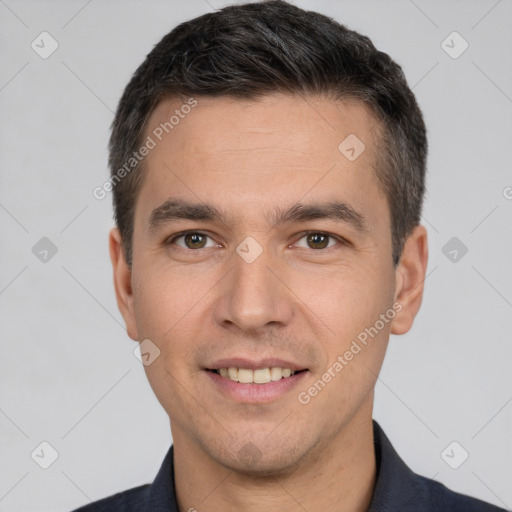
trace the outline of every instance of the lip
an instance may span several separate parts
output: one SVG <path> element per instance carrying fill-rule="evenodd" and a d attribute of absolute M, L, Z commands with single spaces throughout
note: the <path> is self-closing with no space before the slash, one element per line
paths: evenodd
<path fill-rule="evenodd" d="M 251 404 L 266 403 L 279 399 L 292 390 L 304 379 L 309 372 L 308 370 L 283 378 L 278 381 L 273 381 L 263 384 L 246 384 L 233 381 L 205 368 L 204 372 L 210 379 L 214 386 L 221 394 L 238 403 L 247 403 Z M 265 367 L 265 366 L 258 366 L 254 369 Z M 248 368 L 248 366 L 239 366 L 243 368 Z M 235 367 L 235 364 L 229 365 Z M 287 369 L 291 366 L 285 366 Z M 281 366 L 277 364 L 273 366 Z"/>
<path fill-rule="evenodd" d="M 277 358 L 266 358 L 256 361 L 243 358 L 231 358 L 227 359 L 223 359 L 213 362 L 204 368 L 214 370 L 232 367 L 256 370 L 263 368 L 267 368 L 277 367 L 289 369 L 297 371 L 307 370 L 306 366 L 293 362 Z"/>

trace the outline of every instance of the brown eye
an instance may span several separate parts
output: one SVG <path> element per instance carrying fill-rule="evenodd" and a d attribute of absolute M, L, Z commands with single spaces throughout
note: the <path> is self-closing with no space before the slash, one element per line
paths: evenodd
<path fill-rule="evenodd" d="M 329 249 L 337 244 L 335 243 L 341 243 L 341 240 L 337 237 L 328 233 L 311 231 L 305 233 L 302 237 L 295 245 L 298 247 L 317 250 Z"/>
<path fill-rule="evenodd" d="M 209 240 L 209 236 L 203 233 L 199 232 L 187 232 L 177 236 L 170 241 L 171 244 L 175 244 L 184 249 L 188 249 L 195 250 L 210 247 L 217 245 L 213 241 Z"/>
<path fill-rule="evenodd" d="M 323 233 L 311 233 L 307 235 L 307 240 L 308 246 L 313 249 L 323 249 L 327 247 L 329 242 L 329 236 Z"/>
<path fill-rule="evenodd" d="M 189 248 L 194 249 L 202 248 L 205 246 L 206 242 L 206 236 L 203 235 L 199 233 L 189 233 L 184 236 L 185 245 Z"/>

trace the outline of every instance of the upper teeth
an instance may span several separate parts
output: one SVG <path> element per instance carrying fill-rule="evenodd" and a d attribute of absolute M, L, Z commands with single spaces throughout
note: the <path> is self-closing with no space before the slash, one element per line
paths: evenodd
<path fill-rule="evenodd" d="M 261 384 L 279 380 L 293 375 L 295 371 L 288 368 L 273 367 L 271 368 L 268 367 L 254 370 L 250 369 L 230 367 L 231 368 L 220 368 L 218 371 L 221 376 L 240 383 L 256 383 Z"/>

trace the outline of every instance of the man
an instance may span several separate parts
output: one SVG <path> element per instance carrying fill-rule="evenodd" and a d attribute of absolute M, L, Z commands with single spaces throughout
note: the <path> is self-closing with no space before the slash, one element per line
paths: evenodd
<path fill-rule="evenodd" d="M 110 247 L 117 301 L 131 338 L 140 341 L 149 383 L 169 416 L 173 443 L 154 482 L 88 505 L 79 510 L 216 511 L 491 511 L 499 509 L 414 474 L 401 460 L 372 416 L 374 388 L 390 335 L 408 332 L 421 305 L 428 255 L 426 230 L 420 223 L 424 189 L 427 143 L 422 114 L 399 66 L 364 37 L 326 17 L 279 1 L 232 6 L 181 24 L 158 43 L 127 86 L 116 113 L 110 143 L 111 181 L 117 227 L 111 231 Z"/>

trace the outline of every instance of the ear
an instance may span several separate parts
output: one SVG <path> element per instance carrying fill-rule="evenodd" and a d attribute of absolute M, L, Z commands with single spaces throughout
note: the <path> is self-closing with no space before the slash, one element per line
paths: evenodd
<path fill-rule="evenodd" d="M 427 232 L 424 226 L 420 225 L 415 227 L 412 232 L 406 240 L 400 261 L 396 269 L 395 290 L 395 302 L 401 304 L 401 310 L 397 309 L 397 313 L 391 325 L 391 333 L 399 335 L 408 332 L 412 326 L 415 317 L 420 308 L 423 296 L 424 283 L 428 259 L 428 253 Z"/>
<path fill-rule="evenodd" d="M 132 273 L 130 268 L 126 262 L 122 244 L 122 237 L 117 227 L 110 230 L 109 243 L 110 256 L 113 268 L 114 285 L 118 307 L 125 321 L 128 336 L 135 341 L 139 341 L 135 319 L 133 294 L 132 285 Z"/>

